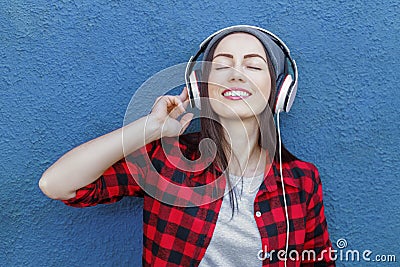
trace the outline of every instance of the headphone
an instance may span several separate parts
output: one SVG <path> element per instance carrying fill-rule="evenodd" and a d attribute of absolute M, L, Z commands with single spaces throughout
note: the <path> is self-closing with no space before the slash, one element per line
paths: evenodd
<path fill-rule="evenodd" d="M 246 28 L 256 30 L 263 33 L 273 41 L 282 51 L 284 55 L 284 72 L 281 74 L 277 73 L 275 104 L 272 110 L 275 114 L 282 111 L 289 112 L 296 95 L 298 82 L 298 74 L 296 62 L 291 58 L 290 51 L 283 41 L 282 41 L 274 34 L 262 28 L 248 25 L 237 25 L 222 29 L 212 34 L 201 43 L 199 49 L 194 56 L 191 56 L 186 66 L 185 75 L 185 81 L 189 96 L 190 104 L 192 108 L 196 107 L 201 110 L 199 83 L 201 75 L 201 69 L 194 69 L 197 60 L 201 54 L 203 54 L 207 47 L 216 35 L 226 31 L 240 32 L 240 28 Z M 234 31 L 236 27 L 238 30 Z"/>

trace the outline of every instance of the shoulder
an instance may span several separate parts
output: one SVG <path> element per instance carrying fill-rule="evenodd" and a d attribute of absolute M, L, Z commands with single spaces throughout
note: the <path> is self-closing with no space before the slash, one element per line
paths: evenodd
<path fill-rule="evenodd" d="M 316 191 L 321 182 L 318 169 L 313 163 L 297 159 L 289 162 L 285 162 L 282 164 L 283 170 L 284 179 L 286 183 L 289 183 L 299 188 L 300 188 L 308 193 L 312 193 Z M 279 173 L 279 163 L 277 166 Z M 278 176 L 279 180 L 280 178 L 279 174 Z"/>
<path fill-rule="evenodd" d="M 151 153 L 152 151 L 158 154 L 160 153 L 165 154 L 170 154 L 176 152 L 178 148 L 179 148 L 183 155 L 189 159 L 197 156 L 199 152 L 198 144 L 200 143 L 200 132 L 195 132 L 173 137 L 163 137 L 148 144 L 146 147 L 147 152 Z"/>
<path fill-rule="evenodd" d="M 191 172 L 188 170 L 197 169 L 194 166 L 204 169 L 199 167 L 207 163 L 202 157 L 199 161 L 201 155 L 198 147 L 199 141 L 199 133 L 191 133 L 173 137 L 163 137 L 152 142 L 146 145 L 143 151 L 146 151 L 152 164 L 159 173 L 163 169 L 167 168 L 172 172 L 178 169 L 182 172 Z"/>

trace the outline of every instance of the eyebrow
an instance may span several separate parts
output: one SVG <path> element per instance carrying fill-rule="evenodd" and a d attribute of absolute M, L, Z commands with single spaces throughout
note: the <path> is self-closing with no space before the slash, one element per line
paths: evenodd
<path fill-rule="evenodd" d="M 253 53 L 255 54 L 248 54 L 244 56 L 244 59 L 248 58 L 257 57 L 261 58 L 265 63 L 266 61 L 261 55 L 257 54 Z M 214 59 L 219 56 L 223 56 L 225 57 L 232 58 L 233 60 L 233 55 L 225 53 L 219 53 L 221 54 L 216 54 L 218 55 L 214 56 L 213 60 Z"/>

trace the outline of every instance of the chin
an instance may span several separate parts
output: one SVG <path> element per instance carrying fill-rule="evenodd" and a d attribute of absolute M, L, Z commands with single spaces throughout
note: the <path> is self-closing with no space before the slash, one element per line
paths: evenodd
<path fill-rule="evenodd" d="M 261 112 L 265 109 L 256 109 L 252 110 L 248 107 L 242 108 L 237 108 L 231 107 L 231 108 L 227 110 L 226 108 L 220 107 L 215 107 L 217 108 L 213 108 L 213 110 L 218 116 L 222 118 L 236 120 L 241 119 L 241 120 L 253 118 L 254 118 L 262 113 Z"/>

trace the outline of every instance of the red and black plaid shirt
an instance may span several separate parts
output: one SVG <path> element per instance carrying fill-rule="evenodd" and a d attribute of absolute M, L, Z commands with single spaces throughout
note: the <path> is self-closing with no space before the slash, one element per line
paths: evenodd
<path fill-rule="evenodd" d="M 143 266 L 198 266 L 205 253 L 213 234 L 222 202 L 219 192 L 225 188 L 225 179 L 216 179 L 223 176 L 221 171 L 214 163 L 207 167 L 206 160 L 196 161 L 200 155 L 176 138 L 162 138 L 143 147 L 112 166 L 96 181 L 78 190 L 75 197 L 62 202 L 75 207 L 84 207 L 116 202 L 125 196 L 137 196 L 144 197 L 143 225 Z M 317 255 L 316 260 L 305 261 L 288 259 L 287 266 L 336 266 L 329 258 L 331 245 L 328 233 L 322 198 L 322 187 L 317 168 L 313 164 L 298 160 L 282 164 L 290 224 L 289 245 L 289 254 L 295 256 L 291 251 L 296 250 L 300 256 L 303 250 L 312 250 Z M 264 183 L 260 186 L 254 202 L 254 218 L 260 233 L 263 249 L 279 251 L 285 249 L 286 231 L 285 212 L 283 202 L 279 163 L 274 162 L 266 167 Z M 284 266 L 284 262 L 278 259 L 278 252 L 263 261 L 263 266 Z M 183 155 L 193 162 L 183 161 Z M 195 161 L 196 169 L 192 168 Z"/>

